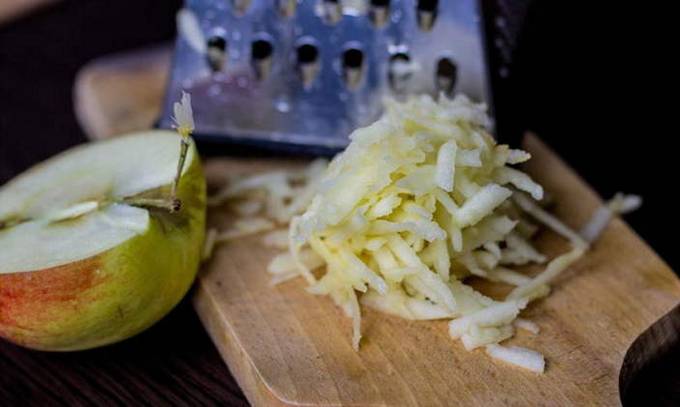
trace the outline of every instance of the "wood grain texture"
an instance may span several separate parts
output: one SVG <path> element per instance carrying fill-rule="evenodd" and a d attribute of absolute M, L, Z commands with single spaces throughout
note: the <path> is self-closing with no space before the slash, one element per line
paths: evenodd
<path fill-rule="evenodd" d="M 300 278 L 272 288 L 265 269 L 274 252 L 261 246 L 257 236 L 222 245 L 200 275 L 194 301 L 197 312 L 250 401 L 258 405 L 530 405 L 615 405 L 619 404 L 619 373 L 627 350 L 638 335 L 674 307 L 680 299 L 680 283 L 675 275 L 623 221 L 615 219 L 584 259 L 560 276 L 550 297 L 531 305 L 523 315 L 541 325 L 541 334 L 535 337 L 520 331 L 509 343 L 533 348 L 545 354 L 549 364 L 545 375 L 537 375 L 491 360 L 482 351 L 466 352 L 460 343 L 449 339 L 445 321 L 427 322 L 406 321 L 364 309 L 363 338 L 360 352 L 352 351 L 350 322 L 328 298 L 307 294 Z M 601 202 L 597 195 L 536 137 L 529 136 L 525 147 L 535 156 L 526 169 L 555 196 L 557 215 L 575 228 L 584 224 Z M 208 164 L 208 174 L 247 173 L 278 165 L 271 162 L 241 162 L 233 160 Z M 553 234 L 544 231 L 537 240 L 538 247 L 552 256 L 567 250 L 568 244 Z M 494 296 L 503 295 L 509 288 L 479 284 L 479 288 Z M 228 221 L 225 214 L 215 214 L 211 219 L 216 225 Z"/>

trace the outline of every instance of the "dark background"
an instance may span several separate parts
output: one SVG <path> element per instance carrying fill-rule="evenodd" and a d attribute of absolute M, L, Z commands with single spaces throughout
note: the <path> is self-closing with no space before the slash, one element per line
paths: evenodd
<path fill-rule="evenodd" d="M 515 55 L 511 79 L 512 103 L 502 106 L 515 125 L 539 133 L 606 198 L 618 191 L 638 193 L 646 199 L 642 209 L 628 217 L 629 223 L 674 269 L 678 269 L 676 194 L 679 156 L 675 144 L 675 102 L 668 65 L 675 48 L 659 17 L 665 13 L 651 6 L 625 10 L 621 4 L 594 7 L 593 2 L 532 1 Z M 32 165 L 64 149 L 86 140 L 73 115 L 71 87 L 77 70 L 87 61 L 102 55 L 170 40 L 174 34 L 174 13 L 181 3 L 177 0 L 67 0 L 0 27 L 0 184 Z M 24 350 L 0 341 L 0 405 L 181 404 L 246 404 L 242 395 L 186 301 L 159 324 L 136 338 L 103 349 L 70 354 L 51 354 Z M 679 404 L 677 350 L 643 379 L 627 404 Z"/>

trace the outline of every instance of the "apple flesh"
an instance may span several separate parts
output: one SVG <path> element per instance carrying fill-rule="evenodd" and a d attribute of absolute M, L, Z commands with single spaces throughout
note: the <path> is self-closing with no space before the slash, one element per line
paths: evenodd
<path fill-rule="evenodd" d="M 80 350 L 117 342 L 144 330 L 169 312 L 184 296 L 193 282 L 199 265 L 205 225 L 205 181 L 198 156 L 193 145 L 189 149 L 177 193 L 182 205 L 177 213 L 165 209 L 133 204 L 138 197 L 148 201 L 168 199 L 178 163 L 180 139 L 177 134 L 166 131 L 151 131 L 81 146 L 61 154 L 29 170 L 0 188 L 0 336 L 26 347 L 45 350 Z M 84 204 L 95 208 L 72 217 L 54 218 L 55 214 Z"/>

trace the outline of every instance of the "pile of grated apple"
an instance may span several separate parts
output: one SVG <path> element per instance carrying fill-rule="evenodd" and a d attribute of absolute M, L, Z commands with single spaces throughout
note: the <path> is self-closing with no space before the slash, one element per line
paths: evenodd
<path fill-rule="evenodd" d="M 544 356 L 531 349 L 499 344 L 513 336 L 517 328 L 537 334 L 540 328 L 533 322 L 518 317 L 529 302 L 549 295 L 552 279 L 584 255 L 590 243 L 604 227 L 613 213 L 627 212 L 640 205 L 639 197 L 619 195 L 598 212 L 579 235 L 538 205 L 544 195 L 543 188 L 514 166 L 532 158 L 527 152 L 496 143 L 487 130 L 490 124 L 485 108 L 460 95 L 451 100 L 441 96 L 437 102 L 428 96 L 414 97 L 405 102 L 388 101 L 384 115 L 372 125 L 354 131 L 348 148 L 329 163 L 318 159 L 302 170 L 270 172 L 247 177 L 235 177 L 209 201 L 213 205 L 228 204 L 241 217 L 230 230 L 208 232 L 206 256 L 215 244 L 251 234 L 268 231 L 263 240 L 265 245 L 287 250 L 273 259 L 268 268 L 275 284 L 303 276 L 309 293 L 330 296 L 353 322 L 352 344 L 358 351 L 361 337 L 361 305 L 411 320 L 448 319 L 451 338 L 460 339 L 467 350 L 483 347 L 490 356 L 538 373 L 545 370 Z M 530 243 L 538 228 L 537 221 L 567 239 L 572 249 L 550 261 Z M 489 298 L 465 283 L 470 275 L 516 287 L 501 301 Z M 532 263 L 546 264 L 544 270 L 532 278 L 511 268 Z"/>

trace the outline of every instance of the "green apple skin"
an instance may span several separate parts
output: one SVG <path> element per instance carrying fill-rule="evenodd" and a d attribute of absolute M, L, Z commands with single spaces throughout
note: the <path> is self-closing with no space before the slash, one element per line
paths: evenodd
<path fill-rule="evenodd" d="M 150 211 L 150 221 L 148 230 L 109 250 L 92 257 L 72 263 L 47 269 L 0 275 L 0 336 L 20 345 L 35 349 L 53 351 L 69 351 L 86 349 L 114 343 L 130 337 L 146 329 L 167 314 L 186 294 L 195 278 L 199 266 L 205 230 L 206 184 L 198 154 L 194 150 L 194 158 L 182 177 L 177 193 L 182 202 L 182 209 L 173 215 L 158 209 Z M 168 196 L 170 190 L 168 186 L 154 192 Z"/>

